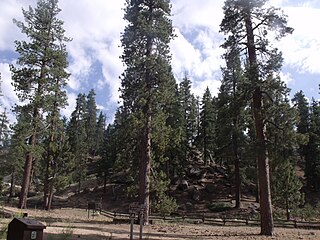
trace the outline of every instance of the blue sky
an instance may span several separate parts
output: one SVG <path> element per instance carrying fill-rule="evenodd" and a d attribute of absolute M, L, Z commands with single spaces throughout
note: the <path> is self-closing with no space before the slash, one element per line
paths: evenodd
<path fill-rule="evenodd" d="M 113 121 L 113 115 L 119 100 L 120 75 L 125 69 L 119 57 L 122 53 L 120 41 L 120 35 L 124 28 L 123 11 L 125 0 L 60 0 L 59 5 L 62 10 L 59 17 L 65 22 L 64 26 L 67 36 L 74 40 L 68 44 L 69 62 L 68 71 L 72 74 L 67 87 L 69 105 L 61 112 L 68 117 L 74 108 L 76 96 L 80 92 L 88 92 L 91 88 L 95 88 L 98 107 L 106 113 L 109 122 Z M 172 19 L 177 37 L 171 42 L 172 64 L 175 76 L 179 82 L 183 76 L 184 72 L 188 71 L 192 82 L 192 91 L 197 95 L 202 96 L 207 85 L 215 96 L 220 85 L 220 68 L 224 63 L 221 57 L 223 50 L 219 48 L 224 38 L 219 32 L 219 25 L 223 16 L 222 8 L 224 0 L 172 0 Z M 318 25 L 320 21 L 320 0 L 272 0 L 268 3 L 273 6 L 281 7 L 288 16 L 289 25 L 295 29 L 294 33 L 275 44 L 283 53 L 284 61 L 283 70 L 281 74 L 282 78 L 294 92 L 303 90 L 308 98 L 314 97 L 319 99 L 320 69 L 320 29 Z M 36 5 L 36 0 L 0 0 L 0 70 L 2 77 L 2 89 L 4 96 L 0 98 L 1 109 L 5 108 L 10 109 L 12 105 L 18 101 L 11 85 L 9 64 L 14 63 L 16 58 L 14 40 L 21 40 L 25 38 L 17 27 L 13 24 L 12 19 L 23 20 L 21 8 L 25 8 Z"/>

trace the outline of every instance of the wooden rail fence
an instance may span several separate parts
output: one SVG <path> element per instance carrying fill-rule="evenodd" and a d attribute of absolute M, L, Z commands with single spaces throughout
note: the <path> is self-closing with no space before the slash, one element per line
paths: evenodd
<path fill-rule="evenodd" d="M 220 226 L 260 226 L 260 220 L 256 218 L 245 218 L 241 217 L 237 218 L 224 217 L 220 218 L 216 218 L 203 215 L 189 215 L 173 217 L 171 216 L 167 216 L 151 215 L 149 219 L 153 222 L 161 221 L 168 222 L 181 222 L 195 224 L 204 224 Z M 275 227 L 293 228 L 297 228 L 316 229 L 320 230 L 320 221 L 306 221 L 290 220 L 292 221 L 274 219 L 274 223 Z M 109 218 L 113 219 L 113 222 L 118 223 L 126 222 L 129 223 L 130 219 L 130 215 L 127 213 L 114 212 L 103 210 L 101 210 L 101 214 Z"/>

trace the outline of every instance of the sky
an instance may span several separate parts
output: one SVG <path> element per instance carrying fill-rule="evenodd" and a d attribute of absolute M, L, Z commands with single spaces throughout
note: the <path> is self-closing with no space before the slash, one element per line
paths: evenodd
<path fill-rule="evenodd" d="M 78 93 L 88 93 L 91 88 L 95 89 L 98 108 L 106 114 L 108 122 L 113 122 L 114 114 L 120 100 L 119 95 L 120 81 L 119 77 L 125 68 L 119 57 L 122 53 L 120 38 L 126 23 L 123 19 L 125 0 L 59 0 L 59 6 L 62 10 L 59 16 L 64 22 L 67 37 L 73 38 L 67 46 L 69 65 L 68 70 L 71 74 L 67 88 L 68 100 L 69 104 L 61 113 L 68 117 L 74 109 Z M 223 43 L 224 37 L 219 31 L 219 26 L 223 17 L 222 8 L 225 0 L 172 0 L 172 19 L 176 37 L 170 44 L 173 71 L 177 81 L 181 81 L 186 71 L 189 75 L 192 82 L 192 92 L 196 95 L 202 97 L 205 88 L 209 87 L 213 95 L 217 95 L 221 77 L 220 67 L 225 64 L 221 56 L 224 51 L 219 46 Z M 293 34 L 273 44 L 283 52 L 284 61 L 281 76 L 291 90 L 292 95 L 296 92 L 302 90 L 309 99 L 314 98 L 319 99 L 320 69 L 320 29 L 318 25 L 320 21 L 320 0 L 270 0 L 268 4 L 272 6 L 280 7 L 288 17 L 288 26 L 295 28 Z M 30 5 L 35 8 L 37 0 L 0 0 L 0 71 L 2 78 L 1 86 L 3 95 L 0 99 L 0 111 L 6 108 L 10 111 L 18 99 L 11 84 L 11 74 L 9 70 L 9 64 L 14 64 L 18 56 L 15 52 L 14 40 L 24 40 L 25 37 L 11 19 L 23 20 L 22 8 L 27 9 Z M 10 120 L 14 122 L 14 116 L 10 113 Z"/>

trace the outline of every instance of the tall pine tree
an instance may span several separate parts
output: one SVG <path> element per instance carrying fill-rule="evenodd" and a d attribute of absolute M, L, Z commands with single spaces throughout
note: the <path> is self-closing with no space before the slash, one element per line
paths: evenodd
<path fill-rule="evenodd" d="M 232 49 L 236 46 L 244 46 L 243 50 L 246 55 L 243 59 L 247 59 L 248 63 L 247 75 L 249 82 L 249 90 L 252 94 L 252 112 L 254 120 L 256 140 L 256 145 L 258 164 L 260 196 L 261 232 L 262 235 L 273 235 L 273 223 L 272 210 L 268 153 L 266 143 L 266 130 L 263 101 L 265 97 L 263 93 L 268 91 L 264 87 L 268 74 L 277 73 L 281 66 L 281 56 L 275 48 L 270 47 L 269 41 L 266 36 L 270 30 L 274 32 L 277 39 L 294 30 L 286 26 L 287 22 L 286 17 L 276 9 L 272 7 L 268 8 L 264 7 L 266 0 L 226 0 L 224 7 L 224 18 L 220 26 L 222 31 L 227 35 L 227 37 L 223 47 L 227 49 Z"/>
<path fill-rule="evenodd" d="M 122 85 L 121 89 L 124 107 L 126 109 L 133 114 L 136 121 L 141 132 L 139 132 L 137 137 L 140 150 L 139 187 L 139 203 L 146 207 L 144 220 L 146 224 L 149 222 L 150 200 L 150 178 L 152 163 L 152 130 L 157 119 L 157 113 L 160 113 L 168 101 L 170 91 L 174 91 L 174 82 L 170 64 L 169 43 L 173 36 L 173 30 L 172 23 L 170 19 L 171 6 L 169 0 L 127 0 L 125 10 L 125 19 L 128 23 L 121 38 L 122 45 L 124 49 L 122 59 L 126 66 L 126 69 L 122 76 Z M 162 122 L 165 118 L 160 117 Z"/>
<path fill-rule="evenodd" d="M 32 116 L 30 128 L 25 130 L 29 132 L 29 136 L 28 143 L 31 147 L 30 151 L 26 154 L 26 158 L 23 181 L 19 204 L 19 208 L 26 208 L 28 190 L 30 186 L 31 174 L 34 162 L 37 156 L 35 149 L 39 142 L 39 135 L 43 129 L 43 113 L 46 112 L 47 106 L 46 96 L 48 95 L 48 90 L 54 81 L 58 79 L 63 79 L 68 76 L 64 69 L 66 66 L 66 52 L 63 46 L 65 42 L 70 41 L 64 35 L 64 31 L 62 26 L 63 22 L 57 18 L 60 11 L 58 7 L 58 0 L 38 0 L 36 8 L 29 7 L 28 11 L 23 9 L 24 22 L 13 20 L 20 29 L 27 37 L 29 41 L 16 41 L 16 52 L 20 55 L 16 65 L 10 65 L 12 74 L 13 84 L 20 101 L 24 102 L 28 102 L 29 107 L 27 108 Z M 15 110 L 19 111 L 19 107 Z"/>

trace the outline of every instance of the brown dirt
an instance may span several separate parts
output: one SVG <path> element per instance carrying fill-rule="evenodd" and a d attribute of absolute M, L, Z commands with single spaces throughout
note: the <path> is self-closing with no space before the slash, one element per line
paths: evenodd
<path fill-rule="evenodd" d="M 49 211 L 35 210 L 22 210 L 6 207 L 6 210 L 16 213 L 27 212 L 29 217 L 40 219 L 47 227 L 44 232 L 44 240 L 57 240 L 68 239 L 73 240 L 77 239 L 96 240 L 111 240 L 129 239 L 130 224 L 112 224 L 111 219 L 101 216 L 97 216 L 88 218 L 88 214 L 85 210 L 68 208 Z M 269 238 L 259 235 L 260 227 L 243 227 L 227 226 L 214 226 L 199 224 L 165 223 L 160 222 L 153 225 L 143 226 L 143 239 L 154 240 L 158 239 L 169 240 L 179 240 L 188 239 L 192 240 L 222 239 L 256 239 L 260 240 L 267 239 L 291 240 L 296 239 L 320 239 L 320 231 L 316 230 L 276 228 L 274 236 Z M 139 226 L 134 224 L 134 239 L 139 239 Z M 72 238 L 64 238 L 63 232 L 66 235 L 72 232 Z"/>

